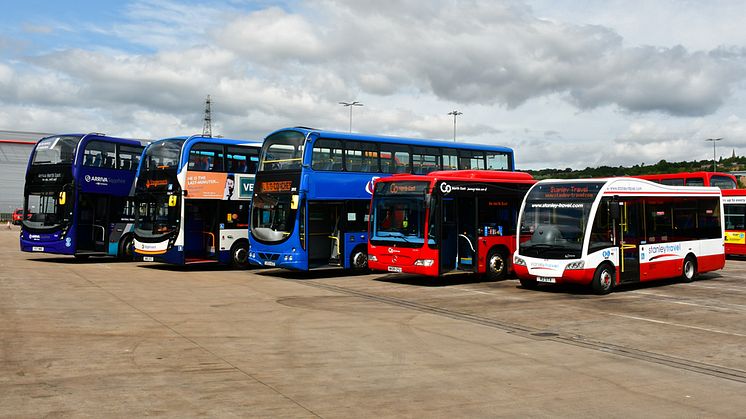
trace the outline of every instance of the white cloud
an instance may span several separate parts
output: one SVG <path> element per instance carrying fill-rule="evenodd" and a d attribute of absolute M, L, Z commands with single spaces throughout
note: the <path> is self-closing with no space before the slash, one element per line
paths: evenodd
<path fill-rule="evenodd" d="M 130 3 L 116 22 L 85 22 L 78 27 L 107 39 L 117 38 L 121 44 L 91 42 L 89 46 L 23 55 L 8 47 L 0 64 L 0 123 L 7 128 L 41 131 L 99 130 L 148 138 L 201 132 L 203 101 L 208 93 L 213 97 L 213 130 L 226 136 L 260 138 L 275 129 L 295 124 L 347 131 L 349 112 L 336 103 L 341 100 L 361 100 L 366 106 L 355 110 L 354 129 L 362 132 L 451 139 L 453 120 L 445 114 L 454 108 L 465 112 L 458 120 L 458 140 L 515 146 L 520 167 L 583 167 L 597 165 L 708 158 L 704 138 L 723 135 L 733 147 L 746 153 L 746 123 L 741 119 L 746 103 L 742 103 L 746 41 L 746 31 L 729 24 L 722 37 L 710 34 L 708 43 L 671 43 L 664 36 L 644 38 L 652 17 L 640 17 L 632 3 L 612 2 L 608 9 L 596 4 L 585 14 L 565 15 L 538 0 L 531 3 L 535 10 L 521 2 L 461 1 L 309 1 L 280 6 L 237 2 L 190 5 L 167 0 L 146 0 Z M 722 17 L 733 5 L 694 3 L 687 10 L 704 10 L 707 16 Z M 692 21 L 692 13 L 681 14 L 669 9 L 670 16 L 678 27 Z M 634 43 L 626 38 L 635 26 L 640 30 Z"/>

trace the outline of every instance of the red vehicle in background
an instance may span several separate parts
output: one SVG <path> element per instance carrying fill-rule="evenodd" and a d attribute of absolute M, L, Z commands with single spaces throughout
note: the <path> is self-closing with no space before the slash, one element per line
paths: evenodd
<path fill-rule="evenodd" d="M 487 275 L 490 279 L 502 279 L 512 270 L 511 257 L 516 245 L 516 224 L 521 203 L 527 191 L 536 182 L 529 174 L 517 172 L 466 170 L 462 171 L 438 171 L 423 175 L 395 175 L 375 181 L 369 226 L 368 267 L 373 270 L 400 273 L 410 273 L 436 277 L 453 272 L 468 272 Z"/>
<path fill-rule="evenodd" d="M 735 189 L 731 190 L 722 190 L 722 199 L 724 211 L 725 229 L 725 251 L 726 255 L 746 255 L 746 190 L 742 189 Z"/>
<path fill-rule="evenodd" d="M 677 186 L 713 186 L 718 187 L 722 190 L 734 189 L 738 188 L 738 183 L 736 178 L 733 174 L 718 172 L 706 172 L 688 172 L 661 174 L 643 175 L 633 176 L 633 177 L 647 180 L 666 185 Z"/>
<path fill-rule="evenodd" d="M 23 220 L 23 209 L 21 208 L 16 208 L 12 215 L 12 223 L 15 225 L 20 225 Z"/>

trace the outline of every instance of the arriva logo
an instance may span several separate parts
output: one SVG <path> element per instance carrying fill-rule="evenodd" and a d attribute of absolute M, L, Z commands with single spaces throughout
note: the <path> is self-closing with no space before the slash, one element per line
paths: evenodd
<path fill-rule="evenodd" d="M 91 182 L 100 183 L 108 183 L 109 181 L 108 177 L 101 176 L 97 176 L 85 175 L 85 181 L 89 183 Z"/>
<path fill-rule="evenodd" d="M 611 255 L 611 251 L 609 250 L 604 250 L 602 253 L 603 258 L 605 259 L 609 259 Z"/>
<path fill-rule="evenodd" d="M 365 189 L 366 192 L 371 195 L 373 194 L 373 185 L 375 181 L 376 180 L 380 178 L 381 177 L 373 176 L 370 181 L 366 184 Z"/>
<path fill-rule="evenodd" d="M 440 190 L 443 194 L 447 194 L 451 192 L 452 190 L 452 186 L 444 182 L 440 184 Z"/>

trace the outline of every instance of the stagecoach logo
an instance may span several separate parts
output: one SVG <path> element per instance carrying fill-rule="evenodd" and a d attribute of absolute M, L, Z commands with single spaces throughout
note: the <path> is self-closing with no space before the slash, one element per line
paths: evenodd
<path fill-rule="evenodd" d="M 366 184 L 365 189 L 366 192 L 371 195 L 373 194 L 373 187 L 375 180 L 379 179 L 381 177 L 373 176 L 370 181 Z"/>
<path fill-rule="evenodd" d="M 443 194 L 447 194 L 451 192 L 452 190 L 452 186 L 444 182 L 440 184 L 440 190 Z"/>

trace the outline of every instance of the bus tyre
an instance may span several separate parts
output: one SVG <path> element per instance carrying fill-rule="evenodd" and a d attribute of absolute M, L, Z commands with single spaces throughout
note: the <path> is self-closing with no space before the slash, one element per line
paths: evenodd
<path fill-rule="evenodd" d="M 123 261 L 132 261 L 134 256 L 133 249 L 133 235 L 126 235 L 120 240 L 118 252 L 118 258 Z"/>
<path fill-rule="evenodd" d="M 519 281 L 522 288 L 527 289 L 534 289 L 538 286 L 535 280 L 526 279 L 520 278 Z"/>
<path fill-rule="evenodd" d="M 234 244 L 231 248 L 231 266 L 238 268 L 246 268 L 249 266 L 248 257 L 248 244 L 244 242 L 239 242 Z"/>
<path fill-rule="evenodd" d="M 693 281 L 697 274 L 697 266 L 695 258 L 690 255 L 685 258 L 683 263 L 682 274 L 681 278 L 683 282 L 688 283 Z"/>
<path fill-rule="evenodd" d="M 592 283 L 592 287 L 595 293 L 599 295 L 603 295 L 607 294 L 611 292 L 614 286 L 615 278 L 615 274 L 614 270 L 611 266 L 607 265 L 601 265 L 596 271 L 593 278 Z"/>
<path fill-rule="evenodd" d="M 352 270 L 359 273 L 366 271 L 368 267 L 367 262 L 368 261 L 367 248 L 359 247 L 354 249 L 350 257 L 350 265 Z"/>
<path fill-rule="evenodd" d="M 505 278 L 507 271 L 507 259 L 505 253 L 500 250 L 494 249 L 489 252 L 487 259 L 487 267 L 486 265 L 487 277 L 491 280 L 501 280 Z"/>

